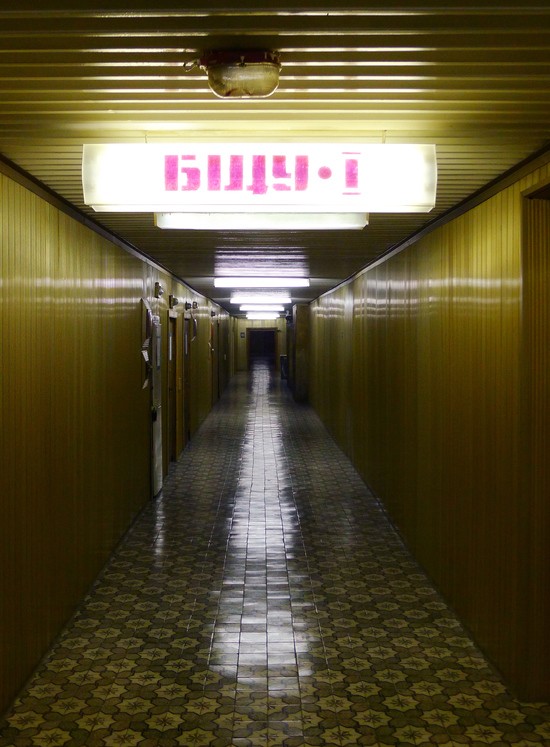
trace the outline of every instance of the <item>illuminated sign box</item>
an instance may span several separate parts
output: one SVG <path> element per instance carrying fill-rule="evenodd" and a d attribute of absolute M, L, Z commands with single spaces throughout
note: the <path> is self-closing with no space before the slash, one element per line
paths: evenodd
<path fill-rule="evenodd" d="M 332 213 L 403 212 L 428 212 L 434 207 L 437 177 L 435 146 L 402 144 L 270 143 L 234 143 L 84 144 L 82 177 L 85 202 L 97 211 L 174 213 L 251 212 L 317 212 L 325 208 Z"/>

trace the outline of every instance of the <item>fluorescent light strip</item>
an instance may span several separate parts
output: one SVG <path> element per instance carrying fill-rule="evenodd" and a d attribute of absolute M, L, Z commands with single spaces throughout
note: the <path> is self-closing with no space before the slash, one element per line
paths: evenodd
<path fill-rule="evenodd" d="M 264 304 L 268 303 L 285 304 L 289 304 L 293 301 L 288 294 L 284 295 L 274 293 L 256 294 L 237 293 L 231 296 L 230 302 L 233 304 Z"/>
<path fill-rule="evenodd" d="M 279 319 L 280 315 L 274 311 L 273 313 L 267 312 L 248 312 L 246 318 L 250 320 L 275 320 Z"/>
<path fill-rule="evenodd" d="M 284 305 L 272 305 L 250 304 L 240 305 L 240 311 L 247 312 L 284 312 Z"/>
<path fill-rule="evenodd" d="M 308 278 L 286 277 L 257 277 L 247 276 L 245 277 L 218 277 L 214 279 L 214 286 L 218 288 L 282 288 L 309 287 L 310 283 Z"/>
<path fill-rule="evenodd" d="M 339 213 L 305 212 L 218 212 L 181 212 L 155 213 L 155 225 L 162 229 L 203 230 L 321 230 L 352 229 L 362 229 L 367 225 L 369 216 L 365 213 L 343 212 Z"/>

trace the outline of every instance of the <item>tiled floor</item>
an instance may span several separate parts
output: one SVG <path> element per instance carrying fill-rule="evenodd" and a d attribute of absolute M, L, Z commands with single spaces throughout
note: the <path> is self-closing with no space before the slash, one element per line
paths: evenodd
<path fill-rule="evenodd" d="M 161 499 L 149 505 L 113 558 L 66 631 L 0 726 L 0 745 L 122 745 L 202 747 L 289 745 L 550 745 L 550 706 L 515 702 L 393 533 L 375 500 L 308 407 L 293 405 L 286 390 L 260 365 L 250 378 L 239 375 L 170 474 Z"/>

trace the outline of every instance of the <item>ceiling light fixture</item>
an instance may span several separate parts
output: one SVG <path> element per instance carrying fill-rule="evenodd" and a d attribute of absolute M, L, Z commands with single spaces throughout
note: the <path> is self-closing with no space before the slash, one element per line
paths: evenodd
<path fill-rule="evenodd" d="M 226 220 L 258 222 L 252 228 L 265 225 L 270 217 L 266 213 L 275 214 L 274 228 L 294 228 L 301 228 L 306 220 L 313 220 L 313 227 L 327 228 L 328 224 L 321 225 L 324 215 L 345 214 L 343 228 L 346 221 L 359 221 L 358 228 L 366 224 L 366 214 L 376 212 L 429 212 L 435 204 L 437 175 L 435 145 L 404 144 L 230 142 L 225 143 L 170 143 L 83 144 L 82 178 L 84 202 L 98 212 L 143 212 L 175 214 L 190 213 L 201 216 L 201 227 L 223 229 L 225 217 L 238 213 L 242 215 Z M 180 216 L 187 228 L 190 219 Z M 224 214 L 216 219 L 209 217 L 214 213 Z"/>
<path fill-rule="evenodd" d="M 276 52 L 264 50 L 220 50 L 206 52 L 199 60 L 199 66 L 207 73 L 209 86 L 215 95 L 221 98 L 264 98 L 272 95 L 278 86 L 281 66 L 279 56 Z"/>
<path fill-rule="evenodd" d="M 245 312 L 284 312 L 284 305 L 266 304 L 244 304 L 240 306 L 240 311 Z"/>
<path fill-rule="evenodd" d="M 288 294 L 283 295 L 275 293 L 268 293 L 248 294 L 238 293 L 232 295 L 230 299 L 230 303 L 235 304 L 275 303 L 278 304 L 289 304 L 293 301 Z"/>
<path fill-rule="evenodd" d="M 274 313 L 266 312 L 248 312 L 246 318 L 252 320 L 276 320 L 281 316 L 277 313 L 273 312 Z"/>
<path fill-rule="evenodd" d="M 363 229 L 368 223 L 368 214 L 351 212 L 345 213 L 315 212 L 181 212 L 155 213 L 155 225 L 162 229 L 207 230 L 309 230 Z"/>
<path fill-rule="evenodd" d="M 214 278 L 214 286 L 217 288 L 286 288 L 309 287 L 310 283 L 309 278 L 289 277 L 275 277 L 265 276 L 261 277 L 247 276 L 239 277 L 218 277 Z"/>

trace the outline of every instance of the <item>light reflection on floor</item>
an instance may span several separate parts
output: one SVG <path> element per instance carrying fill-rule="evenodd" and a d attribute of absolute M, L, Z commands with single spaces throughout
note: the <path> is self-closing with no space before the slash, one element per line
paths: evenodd
<path fill-rule="evenodd" d="M 299 527 L 282 440 L 281 425 L 277 409 L 269 406 L 270 375 L 267 369 L 258 369 L 251 374 L 255 402 L 247 410 L 242 453 L 228 544 L 223 584 L 214 636 L 210 667 L 226 676 L 236 673 L 237 691 L 285 692 L 298 697 L 299 693 L 296 646 L 307 651 L 306 643 L 294 641 L 304 621 L 299 615 L 304 593 L 297 588 L 296 572 L 292 568 L 292 558 L 296 556 Z"/>
<path fill-rule="evenodd" d="M 385 745 L 463 745 L 528 746 L 550 744 L 550 706 L 519 703 L 510 695 L 388 525 L 385 514 L 309 407 L 294 405 L 285 387 L 261 364 L 249 376 L 239 374 L 171 471 L 160 499 L 148 505 L 69 626 L 0 724 L 0 747 L 138 745 L 143 747 L 208 746 L 215 747 Z"/>

